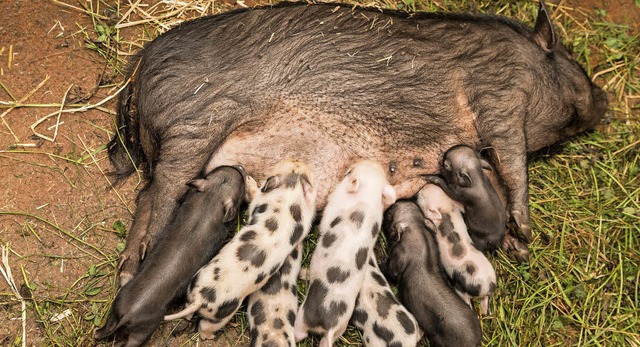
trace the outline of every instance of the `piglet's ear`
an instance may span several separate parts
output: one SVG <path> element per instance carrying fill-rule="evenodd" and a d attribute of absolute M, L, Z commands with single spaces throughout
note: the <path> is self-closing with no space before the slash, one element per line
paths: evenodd
<path fill-rule="evenodd" d="M 493 172 L 493 168 L 489 162 L 484 159 L 481 159 L 480 162 L 483 169 Z"/>
<path fill-rule="evenodd" d="M 237 210 L 235 205 L 232 199 L 228 199 L 223 202 L 224 209 L 224 213 L 223 222 L 227 223 L 234 219 L 237 215 Z"/>
<path fill-rule="evenodd" d="M 472 185 L 472 181 L 471 178 L 467 172 L 463 170 L 461 170 L 458 174 L 459 179 L 458 181 L 458 185 L 461 187 L 469 187 Z"/>
<path fill-rule="evenodd" d="M 556 38 L 548 11 L 544 1 L 541 0 L 539 3 L 539 10 L 534 29 L 534 39 L 537 44 L 544 50 L 548 52 L 551 51 L 556 44 Z"/>
<path fill-rule="evenodd" d="M 449 172 L 452 170 L 451 162 L 448 160 L 444 160 L 443 163 L 443 167 L 444 171 Z"/>
<path fill-rule="evenodd" d="M 395 189 L 390 185 L 385 185 L 382 192 L 382 204 L 383 202 L 384 209 L 386 209 L 394 203 L 395 203 L 396 199 L 397 198 Z"/>
<path fill-rule="evenodd" d="M 259 188 L 257 183 L 253 177 L 247 175 L 245 178 L 245 201 L 249 203 L 252 201 L 256 193 L 258 192 Z"/>
<path fill-rule="evenodd" d="M 359 190 L 360 181 L 356 178 L 350 180 L 347 190 L 348 193 L 355 193 Z"/>
<path fill-rule="evenodd" d="M 275 175 L 277 176 L 272 176 L 268 178 L 262 187 L 261 191 L 264 193 L 267 193 L 279 187 L 282 183 L 282 179 L 280 175 Z"/>
<path fill-rule="evenodd" d="M 306 175 L 301 175 L 300 180 L 305 198 L 309 200 L 315 199 L 316 195 L 317 197 L 317 192 L 313 187 L 311 183 Z"/>
<path fill-rule="evenodd" d="M 427 218 L 429 218 L 432 222 L 437 220 L 441 220 L 442 219 L 442 215 L 438 209 L 433 208 L 429 208 L 426 212 L 425 214 Z"/>
<path fill-rule="evenodd" d="M 187 182 L 187 185 L 196 189 L 197 191 L 202 192 L 204 191 L 205 185 L 205 179 L 200 178 L 198 179 L 194 179 Z"/>

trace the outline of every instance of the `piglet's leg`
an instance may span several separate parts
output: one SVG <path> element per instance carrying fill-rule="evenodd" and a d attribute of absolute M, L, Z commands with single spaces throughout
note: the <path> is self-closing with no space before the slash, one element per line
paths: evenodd
<path fill-rule="evenodd" d="M 199 323 L 199 330 L 200 338 L 203 340 L 208 340 L 213 339 L 215 330 L 215 324 L 212 322 L 205 319 L 201 319 Z"/>
<path fill-rule="evenodd" d="M 488 315 L 490 314 L 489 301 L 489 297 L 488 295 L 483 297 L 480 303 L 482 315 Z"/>

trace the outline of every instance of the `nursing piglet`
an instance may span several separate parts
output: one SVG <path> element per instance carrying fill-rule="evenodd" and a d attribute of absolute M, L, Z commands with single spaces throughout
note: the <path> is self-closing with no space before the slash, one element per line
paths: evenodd
<path fill-rule="evenodd" d="M 197 311 L 201 317 L 199 327 L 201 339 L 213 338 L 213 333 L 221 328 L 230 320 L 241 304 L 245 297 L 259 289 L 280 269 L 286 259 L 308 233 L 314 217 L 316 193 L 312 183 L 313 178 L 307 165 L 299 161 L 288 160 L 278 163 L 272 173 L 258 192 L 254 187 L 253 199 L 249 207 L 250 220 L 219 253 L 205 266 L 198 271 L 191 282 L 187 305 L 182 311 L 165 317 L 165 321 L 187 316 Z"/>
<path fill-rule="evenodd" d="M 295 323 L 295 337 L 298 342 L 306 337 L 309 331 L 324 335 L 319 346 L 328 347 L 345 331 L 354 308 L 356 298 L 363 282 L 368 257 L 378 235 L 384 209 L 396 200 L 395 190 L 389 185 L 384 171 L 380 165 L 372 161 L 363 161 L 352 166 L 330 195 L 320 223 L 320 236 L 309 267 L 310 283 L 307 295 L 298 313 Z"/>
<path fill-rule="evenodd" d="M 251 342 L 250 347 L 256 346 L 291 347 L 295 346 L 294 332 L 293 327 L 298 307 L 297 281 L 301 266 L 302 256 L 302 241 L 298 243 L 277 273 L 273 275 L 261 289 L 251 294 L 248 298 L 247 309 L 249 321 Z"/>
<path fill-rule="evenodd" d="M 160 233 L 159 240 L 149 253 L 140 270 L 118 293 L 112 305 L 110 313 L 104 326 L 95 332 L 95 339 L 103 339 L 119 331 L 126 337 L 126 346 L 139 346 L 147 340 L 161 323 L 168 305 L 177 297 L 184 294 L 193 275 L 219 251 L 228 235 L 224 223 L 229 222 L 235 218 L 245 196 L 244 170 L 239 167 L 219 167 L 204 177 L 193 180 L 189 183 L 190 187 L 170 224 Z"/>
<path fill-rule="evenodd" d="M 506 232 L 506 208 L 487 176 L 483 173 L 483 168 L 491 169 L 490 164 L 481 158 L 475 150 L 467 146 L 459 145 L 451 148 L 445 153 L 442 168 L 444 180 L 437 176 L 424 176 L 427 181 L 436 184 L 442 189 L 453 199 L 461 203 L 464 207 L 464 219 L 475 247 L 482 252 L 493 251 L 500 246 Z"/>
<path fill-rule="evenodd" d="M 398 283 L 400 301 L 414 316 L 432 347 L 447 347 L 451 346 L 474 347 L 480 344 L 482 337 L 482 332 L 476 313 L 455 293 L 443 271 L 438 251 L 438 246 L 431 230 L 428 230 L 422 213 L 417 205 L 410 201 L 398 201 L 385 212 L 384 229 L 387 237 L 389 258 L 384 269 L 391 280 Z"/>
<path fill-rule="evenodd" d="M 397 300 L 379 267 L 375 259 L 375 255 L 371 252 L 367 266 L 364 280 L 355 304 L 355 308 L 351 320 L 352 324 L 362 332 L 365 345 L 369 347 L 385 347 L 389 346 L 404 347 L 416 346 L 422 337 L 422 333 L 413 315 Z"/>
<path fill-rule="evenodd" d="M 442 264 L 446 273 L 452 281 L 455 289 L 465 302 L 471 305 L 470 296 L 481 298 L 482 314 L 489 314 L 489 300 L 495 290 L 496 284 L 496 277 L 494 269 L 484 254 L 475 248 L 465 225 L 460 206 L 454 201 L 438 186 L 431 184 L 427 184 L 419 191 L 417 202 L 425 217 L 429 219 L 436 227 L 436 239 L 438 243 Z"/>

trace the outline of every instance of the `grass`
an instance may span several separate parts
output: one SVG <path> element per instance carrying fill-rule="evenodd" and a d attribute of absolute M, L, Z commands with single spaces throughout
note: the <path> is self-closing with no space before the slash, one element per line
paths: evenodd
<path fill-rule="evenodd" d="M 640 282 L 640 35 L 625 24 L 606 22 L 606 9 L 577 10 L 561 2 L 561 6 L 550 6 L 559 33 L 576 58 L 609 94 L 612 109 L 595 132 L 582 135 L 565 144 L 559 153 L 541 155 L 530 163 L 530 201 L 534 239 L 531 245 L 530 264 L 513 264 L 500 252 L 491 259 L 499 278 L 498 290 L 492 302 L 492 315 L 482 318 L 485 346 L 640 346 L 639 290 Z M 37 330 L 43 345 L 68 346 L 93 345 L 92 330 L 103 323 L 117 288 L 115 266 L 130 219 L 133 196 L 131 187 L 129 193 L 110 190 L 111 200 L 97 194 L 96 210 L 60 226 L 54 214 L 16 210 L 0 211 L 0 218 L 13 218 L 13 232 L 32 245 L 57 245 L 44 253 L 29 248 L 8 246 L 3 258 L 4 270 L 11 266 L 14 286 L 0 292 L 0 306 L 20 321 L 23 301 L 31 329 L 17 325 L 0 344 L 20 346 Z M 77 29 L 90 50 L 104 63 L 104 74 L 121 82 L 124 64 L 145 42 L 184 20 L 229 10 L 230 6 L 210 1 L 197 0 L 189 2 L 156 2 L 150 6 L 142 6 L 146 1 L 80 2 L 71 5 L 53 1 L 68 10 L 81 12 L 89 18 L 90 26 Z M 54 134 L 67 136 L 76 146 L 68 153 L 17 148 L 2 151 L 0 158 L 63 176 L 70 189 L 90 189 L 89 179 L 106 184 L 104 144 L 86 144 L 78 134 Z M 449 1 L 381 1 L 359 3 L 411 11 L 458 11 L 501 14 L 532 23 L 538 6 L 533 2 L 465 0 Z M 19 144 L 19 138 L 12 130 L 8 115 L 15 109 L 48 107 L 55 111 L 44 117 L 60 120 L 72 113 L 93 109 L 109 120 L 113 112 L 113 104 L 105 103 L 118 92 L 113 85 L 104 99 L 85 104 L 26 103 L 42 85 L 24 96 L 13 95 L 6 83 L 0 85 L 10 101 L 0 103 L 3 124 Z M 156 335 L 157 341 L 169 339 L 171 345 L 198 345 L 197 334 L 183 322 L 165 324 Z M 220 345 L 248 345 L 247 318 L 240 311 L 218 339 Z M 69 286 L 59 287 L 55 279 L 32 270 L 35 263 L 46 263 L 55 267 L 76 267 L 76 277 L 66 282 Z M 360 345 L 361 337 L 357 330 L 350 328 L 337 345 Z M 315 242 L 313 236 L 306 241 L 305 260 L 309 258 Z M 109 127 L 89 123 L 91 128 L 110 136 Z M 318 340 L 306 340 L 300 346 L 315 345 Z M 73 255 L 57 250 L 61 247 L 74 250 Z M 51 134 L 50 142 L 62 141 Z M 305 286 L 301 281 L 299 291 L 304 294 Z"/>

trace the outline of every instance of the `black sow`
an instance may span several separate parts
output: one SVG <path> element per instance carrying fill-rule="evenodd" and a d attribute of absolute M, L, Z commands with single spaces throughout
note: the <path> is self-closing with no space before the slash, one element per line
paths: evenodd
<path fill-rule="evenodd" d="M 187 22 L 152 41 L 131 62 L 131 82 L 121 93 L 118 109 L 119 134 L 110 142 L 109 153 L 117 174 L 123 178 L 135 170 L 128 154 L 147 171 L 148 184 L 139 194 L 138 207 L 123 257 L 122 275 L 131 276 L 158 231 L 166 225 L 187 182 L 201 170 L 225 164 L 242 164 L 253 177 L 261 177 L 282 158 L 293 157 L 308 162 L 318 180 L 318 209 L 323 207 L 329 192 L 352 163 L 370 157 L 389 169 L 390 182 L 401 199 L 412 196 L 424 185 L 419 175 L 438 173 L 438 158 L 449 148 L 460 143 L 476 149 L 494 148 L 492 161 L 507 188 L 509 209 L 524 242 L 530 238 L 526 155 L 598 124 L 608 106 L 606 96 L 577 64 L 556 37 L 545 6 L 542 2 L 534 29 L 505 17 L 384 11 L 341 5 L 296 3 L 236 11 Z"/>

